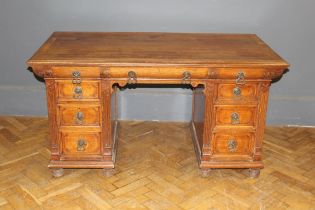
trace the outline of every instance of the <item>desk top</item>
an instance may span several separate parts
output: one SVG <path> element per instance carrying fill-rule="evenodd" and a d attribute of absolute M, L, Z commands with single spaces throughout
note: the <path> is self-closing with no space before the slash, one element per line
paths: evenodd
<path fill-rule="evenodd" d="M 254 34 L 222 34 L 190 33 L 168 33 L 146 32 L 113 32 L 109 33 L 103 32 L 54 32 L 50 37 L 32 57 L 28 62 L 29 66 L 36 65 L 71 65 L 75 64 L 88 65 L 187 65 L 218 66 L 224 67 L 245 65 L 258 66 L 275 66 L 285 68 L 289 65 L 267 45 Z"/>

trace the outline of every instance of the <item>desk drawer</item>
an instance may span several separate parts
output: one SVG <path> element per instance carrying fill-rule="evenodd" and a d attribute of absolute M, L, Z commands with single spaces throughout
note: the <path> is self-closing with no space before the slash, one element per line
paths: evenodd
<path fill-rule="evenodd" d="M 100 126 L 100 107 L 99 105 L 77 104 L 60 104 L 58 107 L 58 113 L 59 125 L 62 126 Z"/>
<path fill-rule="evenodd" d="M 137 78 L 157 78 L 161 79 L 165 78 L 166 79 L 168 78 L 181 79 L 184 77 L 184 73 L 187 72 L 190 74 L 190 78 L 194 79 L 201 78 L 207 78 L 208 76 L 208 70 L 207 68 L 197 67 L 196 68 L 190 67 L 140 67 L 110 67 L 110 77 L 115 78 L 129 78 L 128 73 L 132 71 L 133 72 L 135 72 Z"/>
<path fill-rule="evenodd" d="M 98 67 L 79 67 L 71 66 L 67 67 L 63 66 L 54 66 L 53 68 L 52 66 L 53 77 L 56 78 L 73 78 L 76 76 L 79 78 L 99 78 L 100 76 L 100 68 Z"/>
<path fill-rule="evenodd" d="M 58 80 L 56 81 L 57 89 L 57 96 L 59 100 L 78 100 L 85 99 L 94 100 L 98 100 L 100 95 L 100 82 L 91 80 L 85 81 L 81 81 L 81 84 L 73 84 L 71 80 Z"/>
<path fill-rule="evenodd" d="M 217 156 L 224 156 L 226 155 L 228 159 L 230 155 L 231 156 L 252 156 L 253 152 L 253 134 L 249 132 L 247 132 L 229 133 L 227 130 L 227 132 L 223 132 L 215 133 L 213 139 L 214 137 L 214 150 L 213 148 L 214 153 L 213 154 Z"/>
<path fill-rule="evenodd" d="M 61 132 L 60 134 L 62 155 L 67 156 L 76 156 L 80 158 L 84 158 L 86 156 L 96 155 L 100 155 L 101 154 L 101 150 L 100 133 L 94 132 Z"/>
<path fill-rule="evenodd" d="M 236 85 L 235 83 L 233 84 L 218 84 L 218 92 L 217 99 L 220 100 L 243 100 L 241 101 L 248 100 L 246 101 L 250 100 L 253 101 L 257 100 L 257 95 L 258 83 L 248 83 L 240 85 Z"/>
<path fill-rule="evenodd" d="M 236 68 L 230 68 L 226 67 L 228 68 L 209 68 L 209 74 L 210 78 L 217 79 L 229 79 L 238 80 L 239 83 L 243 83 L 249 80 L 269 80 L 277 78 L 282 75 L 283 71 L 280 67 L 280 69 L 274 69 L 268 68 L 264 69 L 260 68 L 247 68 L 249 67 L 243 68 L 242 67 Z"/>
<path fill-rule="evenodd" d="M 255 126 L 256 116 L 256 107 L 254 106 L 217 106 L 216 109 L 216 126 Z"/>

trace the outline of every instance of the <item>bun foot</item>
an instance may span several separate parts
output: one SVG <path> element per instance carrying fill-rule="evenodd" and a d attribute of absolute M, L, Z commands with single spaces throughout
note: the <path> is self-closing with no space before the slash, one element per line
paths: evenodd
<path fill-rule="evenodd" d="M 52 173 L 53 177 L 57 178 L 63 176 L 64 174 L 64 169 L 63 168 L 59 168 L 57 169 L 52 169 Z"/>
<path fill-rule="evenodd" d="M 211 169 L 205 168 L 207 169 L 200 169 L 200 173 L 201 177 L 205 178 L 209 176 L 210 174 Z"/>
<path fill-rule="evenodd" d="M 117 171 L 113 168 L 104 168 L 103 170 L 103 174 L 105 177 L 109 177 L 113 176 L 116 172 Z"/>
<path fill-rule="evenodd" d="M 252 178 L 258 178 L 260 174 L 260 169 L 249 169 L 249 177 Z"/>

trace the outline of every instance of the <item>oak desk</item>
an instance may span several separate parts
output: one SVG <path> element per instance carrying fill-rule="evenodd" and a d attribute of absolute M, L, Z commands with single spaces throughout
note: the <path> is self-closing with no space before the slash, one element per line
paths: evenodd
<path fill-rule="evenodd" d="M 254 34 L 206 34 L 172 33 L 118 33 L 84 32 L 55 32 L 27 62 L 35 74 L 45 79 L 47 97 L 51 151 L 51 159 L 48 167 L 53 169 L 53 176 L 61 176 L 64 168 L 102 168 L 106 170 L 114 168 L 117 140 L 117 130 L 118 126 L 116 110 L 116 89 L 127 84 L 190 84 L 193 89 L 193 112 L 191 128 L 195 150 L 200 169 L 205 176 L 211 168 L 249 168 L 250 176 L 257 177 L 263 165 L 262 160 L 262 143 L 264 131 L 269 87 L 272 80 L 280 77 L 289 65 L 261 40 Z"/>

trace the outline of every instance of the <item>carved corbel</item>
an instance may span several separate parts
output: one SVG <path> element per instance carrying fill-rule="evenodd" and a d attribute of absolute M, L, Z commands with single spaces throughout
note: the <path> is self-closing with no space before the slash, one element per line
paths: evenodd
<path fill-rule="evenodd" d="M 280 69 L 276 70 L 271 70 L 264 72 L 264 79 L 268 79 L 273 80 L 281 77 L 284 71 L 283 69 L 278 70 Z"/>
<path fill-rule="evenodd" d="M 49 78 L 53 77 L 53 73 L 50 67 L 51 66 L 37 65 L 33 65 L 29 67 L 29 71 L 30 70 L 37 76 L 41 78 Z"/>
<path fill-rule="evenodd" d="M 39 66 L 32 66 L 28 68 L 30 69 L 29 70 L 33 72 L 36 76 L 43 78 L 44 77 L 45 69 Z"/>

